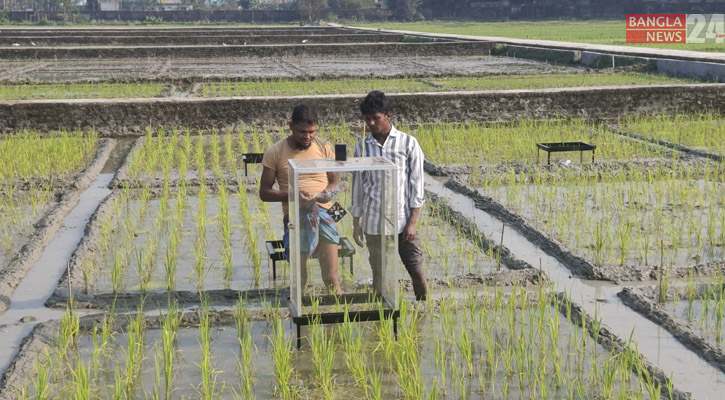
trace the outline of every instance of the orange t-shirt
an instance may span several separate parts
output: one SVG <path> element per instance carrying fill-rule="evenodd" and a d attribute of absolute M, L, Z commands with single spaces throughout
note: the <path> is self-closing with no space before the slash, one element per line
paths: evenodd
<path fill-rule="evenodd" d="M 288 143 L 287 138 L 282 139 L 276 143 L 265 152 L 262 162 L 263 166 L 275 171 L 276 176 L 276 180 L 281 191 L 288 191 L 288 183 L 289 159 L 335 159 L 334 151 L 330 143 L 326 140 L 315 137 L 312 142 L 309 148 L 304 150 L 299 150 L 291 148 Z M 308 173 L 299 175 L 299 189 L 304 190 L 313 195 L 323 191 L 328 185 L 327 173 L 321 172 L 319 173 Z M 288 214 L 288 202 L 282 202 L 283 210 L 284 214 Z M 328 209 L 331 207 L 331 202 L 326 203 L 318 203 L 319 206 Z"/>

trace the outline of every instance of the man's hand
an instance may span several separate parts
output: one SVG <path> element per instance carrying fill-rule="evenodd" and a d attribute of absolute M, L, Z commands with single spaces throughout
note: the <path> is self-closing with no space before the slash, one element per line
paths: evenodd
<path fill-rule="evenodd" d="M 331 202 L 332 196 L 327 194 L 332 192 L 330 190 L 324 189 L 321 193 L 317 195 L 316 200 L 317 202 L 322 204 Z"/>
<path fill-rule="evenodd" d="M 417 234 L 416 223 L 413 221 L 409 220 L 406 224 L 402 232 L 402 238 L 404 241 L 411 242 L 416 238 Z"/>
<path fill-rule="evenodd" d="M 365 242 L 364 241 L 364 234 L 359 222 L 359 218 L 354 218 L 353 221 L 353 238 L 357 245 L 361 247 L 364 247 Z"/>
<path fill-rule="evenodd" d="M 314 196 L 303 190 L 299 190 L 299 197 L 301 205 L 306 208 L 311 208 L 315 203 L 315 201 Z"/>

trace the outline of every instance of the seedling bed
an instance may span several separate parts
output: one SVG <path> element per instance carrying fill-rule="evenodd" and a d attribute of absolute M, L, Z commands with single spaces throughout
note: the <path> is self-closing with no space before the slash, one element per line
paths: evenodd
<path fill-rule="evenodd" d="M 379 64 L 369 58 L 325 56 L 323 64 L 318 57 L 297 57 L 293 59 L 265 58 L 216 57 L 202 62 L 198 59 L 176 58 L 125 60 L 64 60 L 63 64 L 50 61 L 7 61 L 0 63 L 0 75 L 4 80 L 61 81 L 80 81 L 116 79 L 121 80 L 133 79 L 206 77 L 247 78 L 300 78 L 340 76 L 367 77 L 373 70 L 377 76 L 393 77 L 427 75 L 531 74 L 557 72 L 577 72 L 573 67 L 556 67 L 543 63 L 503 57 L 475 56 L 455 56 L 445 57 L 427 56 L 391 58 L 384 69 L 379 69 Z"/>
<path fill-rule="evenodd" d="M 522 217 L 535 228 L 557 241 L 562 243 L 575 254 L 588 260 L 594 265 L 608 269 L 623 267 L 672 266 L 683 267 L 725 261 L 723 246 L 725 239 L 725 204 L 722 200 L 725 192 L 721 170 L 713 164 L 706 164 L 702 170 L 693 170 L 684 164 L 674 169 L 629 171 L 625 174 L 600 175 L 600 182 L 590 182 L 576 176 L 572 179 L 565 173 L 561 174 L 557 185 L 553 186 L 547 182 L 494 184 L 482 187 L 482 191 L 511 211 Z M 613 270 L 612 276 L 619 274 Z"/>
<path fill-rule="evenodd" d="M 720 115 L 709 113 L 705 113 L 697 115 L 678 114 L 674 115 L 661 115 L 651 118 L 636 118 L 622 119 L 617 127 L 631 133 L 642 135 L 653 140 L 662 140 L 696 150 L 721 156 L 725 156 L 725 122 Z"/>
<path fill-rule="evenodd" d="M 251 311 L 243 300 L 230 311 L 211 311 L 208 305 L 182 315 L 175 311 L 156 317 L 110 315 L 77 321 L 67 315 L 46 345 L 49 350 L 25 376 L 48 376 L 47 381 L 30 378 L 15 386 L 29 395 L 41 392 L 63 396 L 85 393 L 105 397 L 119 391 L 130 397 L 158 396 L 162 398 L 207 397 L 221 398 L 252 397 L 259 398 L 295 397 L 324 398 L 344 396 L 354 398 L 446 397 L 463 398 L 482 396 L 555 398 L 573 396 L 596 397 L 657 398 L 668 390 L 665 383 L 652 378 L 648 365 L 632 350 L 599 345 L 594 338 L 599 337 L 600 327 L 582 318 L 567 305 L 543 293 L 526 293 L 514 287 L 509 295 L 499 288 L 485 297 L 469 291 L 458 301 L 449 296 L 424 308 L 402 302 L 398 340 L 394 338 L 391 321 L 308 326 L 303 332 L 305 345 L 298 351 L 293 345 L 293 334 L 284 327 L 289 324 L 265 306 L 264 320 L 250 320 Z M 679 392 L 672 392 L 673 398 L 683 398 Z"/>

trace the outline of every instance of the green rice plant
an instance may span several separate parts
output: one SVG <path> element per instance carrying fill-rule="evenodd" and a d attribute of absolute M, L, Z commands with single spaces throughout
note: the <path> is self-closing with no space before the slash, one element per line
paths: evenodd
<path fill-rule="evenodd" d="M 224 279 L 227 283 L 231 280 L 232 274 L 232 266 L 233 264 L 231 238 L 231 225 L 228 208 L 228 196 L 225 182 L 222 176 L 219 191 L 219 219 L 222 236 L 222 258 L 225 268 Z"/>
<path fill-rule="evenodd" d="M 61 360 L 67 359 L 69 350 L 76 348 L 79 334 L 79 316 L 69 308 L 61 317 L 57 344 L 56 348 L 58 349 L 58 358 Z"/>
<path fill-rule="evenodd" d="M 253 398 L 254 393 L 255 371 L 252 358 L 257 349 L 253 342 L 251 334 L 251 328 L 252 324 L 249 320 L 248 309 L 245 300 L 240 296 L 234 311 L 234 318 L 237 329 L 237 337 L 240 347 L 240 356 L 238 357 L 237 366 L 241 380 L 241 394 L 244 399 Z"/>
<path fill-rule="evenodd" d="M 166 315 L 162 314 L 160 319 L 161 327 L 161 346 L 159 349 L 160 355 L 161 371 L 163 375 L 164 383 L 164 399 L 168 400 L 173 398 L 174 381 L 176 374 L 174 367 L 176 356 L 176 345 L 179 329 L 183 315 L 179 311 L 176 301 L 170 301 Z"/>
<path fill-rule="evenodd" d="M 82 98 L 91 99 L 96 98 L 100 99 L 117 98 L 143 98 L 160 96 L 164 88 L 163 83 L 111 83 L 103 82 L 85 83 L 67 82 L 63 83 L 49 82 L 41 82 L 43 83 L 3 85 L 0 89 L 0 99 L 7 100 L 65 99 L 78 99 Z"/>
<path fill-rule="evenodd" d="M 676 114 L 665 114 L 643 117 L 624 117 L 618 122 L 626 130 L 653 138 L 664 140 L 683 145 L 700 150 L 708 151 L 717 154 L 725 154 L 725 124 L 719 114 L 709 113 L 690 114 L 678 113 Z"/>
<path fill-rule="evenodd" d="M 73 389 L 72 398 L 79 400 L 89 400 L 92 398 L 91 385 L 90 373 L 80 360 L 78 361 L 72 372 L 72 391 Z"/>
<path fill-rule="evenodd" d="M 437 77 L 421 79 L 411 78 L 361 78 L 347 79 L 343 82 L 338 79 L 317 79 L 308 81 L 289 78 L 206 83 L 201 85 L 202 96 L 259 96 L 357 93 L 364 96 L 371 86 L 385 92 L 433 92 L 459 90 L 533 89 L 555 87 L 566 87 L 670 83 L 689 83 L 695 81 L 645 73 L 548 73 L 543 75 L 517 75 L 449 77 Z"/>
<path fill-rule="evenodd" d="M 272 340 L 272 349 L 273 353 L 272 357 L 275 365 L 275 395 L 285 399 L 292 399 L 297 398 L 297 392 L 295 387 L 291 384 L 291 380 L 293 373 L 293 368 L 291 364 L 291 358 L 293 350 L 291 343 L 291 339 L 286 339 L 281 319 L 276 319 L 274 329 Z"/>
<path fill-rule="evenodd" d="M 46 348 L 43 352 L 43 358 L 38 357 L 34 363 L 35 376 L 33 378 L 33 388 L 35 399 L 40 400 L 46 400 L 50 398 L 51 392 L 51 381 L 53 373 L 53 362 L 50 354 Z"/>
<path fill-rule="evenodd" d="M 324 327 L 319 323 L 312 323 L 309 327 L 309 339 L 312 355 L 312 362 L 315 373 L 316 381 L 318 385 L 322 390 L 326 398 L 330 399 L 334 398 L 334 390 L 333 371 L 335 351 L 335 346 L 334 337 L 326 335 Z"/>
<path fill-rule="evenodd" d="M 123 351 L 124 358 L 123 359 L 124 363 L 123 380 L 124 387 L 123 394 L 126 398 L 133 398 L 141 379 L 142 365 L 144 357 L 145 339 L 145 322 L 143 314 L 142 304 L 137 311 L 136 317 L 130 320 L 126 334 L 127 340 L 127 344 Z"/>
<path fill-rule="evenodd" d="M 75 173 L 79 172 L 89 163 L 95 152 L 97 147 L 98 134 L 94 131 L 86 133 L 79 131 L 68 132 L 64 131 L 51 132 L 50 134 L 31 131 L 19 131 L 12 135 L 0 139 L 0 169 L 0 183 L 9 183 L 15 181 L 27 181 L 33 178 L 37 178 L 48 181 L 64 179 Z"/>
<path fill-rule="evenodd" d="M 209 317 L 209 307 L 208 300 L 205 295 L 202 295 L 202 304 L 199 316 L 200 318 L 199 327 L 201 346 L 201 355 L 200 372 L 202 380 L 200 391 L 201 397 L 208 400 L 217 398 L 220 392 L 217 381 L 218 371 L 215 370 L 213 365 L 211 345 L 212 335 Z"/>

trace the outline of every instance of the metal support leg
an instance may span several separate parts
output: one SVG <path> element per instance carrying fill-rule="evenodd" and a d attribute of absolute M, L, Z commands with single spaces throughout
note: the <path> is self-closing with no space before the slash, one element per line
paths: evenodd
<path fill-rule="evenodd" d="M 296 324 L 297 345 L 297 349 L 300 349 L 301 347 L 301 328 L 300 324 Z"/>
<path fill-rule="evenodd" d="M 394 337 L 397 342 L 397 318 L 394 316 L 392 316 L 393 320 L 393 325 Z"/>
<path fill-rule="evenodd" d="M 273 276 L 273 280 L 276 280 L 276 260 L 272 260 L 272 266 Z"/>

